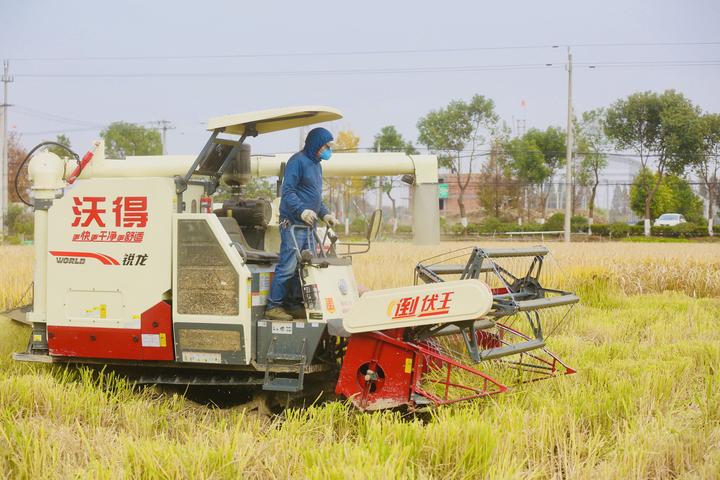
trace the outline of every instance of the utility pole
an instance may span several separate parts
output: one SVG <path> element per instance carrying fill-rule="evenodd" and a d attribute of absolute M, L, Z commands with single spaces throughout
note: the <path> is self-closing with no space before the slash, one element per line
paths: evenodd
<path fill-rule="evenodd" d="M 156 127 L 157 128 L 162 131 L 162 154 L 165 155 L 167 154 L 166 141 L 166 134 L 167 130 L 175 129 L 176 127 L 172 125 L 171 121 L 164 120 L 161 120 L 153 122 Z"/>
<path fill-rule="evenodd" d="M 377 178 L 377 190 L 376 209 L 378 210 L 382 210 L 382 192 L 383 194 L 382 187 L 383 177 L 379 176 Z M 380 145 L 379 140 L 376 148 L 376 152 L 379 153 L 380 151 Z"/>
<path fill-rule="evenodd" d="M 9 60 L 3 60 L 3 72 L 2 79 L 3 85 L 3 104 L 1 105 L 3 109 L 2 122 L 3 120 L 2 137 L 1 177 L 0 194 L 0 238 L 4 238 L 6 225 L 5 220 L 7 216 L 8 206 L 8 147 L 7 124 L 7 112 L 10 105 L 8 102 L 8 84 L 14 81 L 13 77 L 9 74 Z"/>
<path fill-rule="evenodd" d="M 301 126 L 298 130 L 299 135 L 298 142 L 298 148 L 299 150 L 303 150 L 305 142 L 306 134 L 306 128 Z"/>
<path fill-rule="evenodd" d="M 568 96 L 567 119 L 566 148 L 565 195 L 564 242 L 571 242 L 571 226 L 572 204 L 572 151 L 573 139 L 572 116 L 572 54 L 568 45 L 568 64 L 567 68 L 568 74 Z"/>

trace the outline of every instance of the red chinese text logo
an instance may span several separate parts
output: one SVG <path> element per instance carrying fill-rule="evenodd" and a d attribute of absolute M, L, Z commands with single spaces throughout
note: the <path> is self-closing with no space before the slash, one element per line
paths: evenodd
<path fill-rule="evenodd" d="M 101 227 L 106 227 L 100 214 L 104 214 L 106 210 L 100 208 L 98 204 L 105 201 L 105 197 L 73 197 L 74 205 L 72 209 L 75 218 L 72 224 L 73 227 L 81 226 L 82 227 L 86 227 L 95 222 Z"/>
<path fill-rule="evenodd" d="M 449 312 L 451 299 L 454 292 L 445 292 L 438 294 L 430 294 L 423 296 L 406 297 L 402 298 L 395 304 L 392 319 L 403 319 L 415 317 L 426 317 L 445 314 Z"/>
<path fill-rule="evenodd" d="M 114 227 L 127 227 L 143 228 L 147 226 L 148 215 L 147 208 L 147 197 L 143 196 L 129 196 L 125 197 L 116 197 L 112 202 L 112 208 Z M 106 197 L 84 196 L 86 197 L 73 197 L 73 204 L 72 211 L 75 216 L 72 225 L 74 227 L 87 227 L 95 224 L 100 227 L 106 227 Z"/>
<path fill-rule="evenodd" d="M 107 197 L 95 196 L 86 196 L 82 197 L 73 197 L 72 213 L 75 215 L 71 226 L 84 228 L 91 227 L 106 227 L 110 228 L 99 232 L 87 230 L 73 234 L 73 242 L 109 242 L 142 243 L 144 236 L 144 231 L 120 231 L 109 229 L 115 227 L 130 228 L 146 228 L 148 220 L 148 202 L 146 196 L 120 196 L 109 202 Z"/>

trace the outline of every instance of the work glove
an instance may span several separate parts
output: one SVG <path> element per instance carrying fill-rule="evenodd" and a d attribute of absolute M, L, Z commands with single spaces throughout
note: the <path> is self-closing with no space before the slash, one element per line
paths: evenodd
<path fill-rule="evenodd" d="M 328 213 L 322 218 L 329 227 L 334 228 L 338 223 L 338 221 L 332 214 Z"/>
<path fill-rule="evenodd" d="M 312 226 L 313 225 L 314 225 L 317 220 L 317 215 L 315 211 L 308 209 L 302 211 L 301 215 L 301 219 L 307 224 Z"/>

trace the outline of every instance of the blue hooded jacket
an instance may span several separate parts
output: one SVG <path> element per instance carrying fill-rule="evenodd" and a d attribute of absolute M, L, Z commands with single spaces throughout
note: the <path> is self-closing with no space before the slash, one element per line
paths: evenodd
<path fill-rule="evenodd" d="M 303 210 L 309 209 L 315 211 L 321 219 L 330 212 L 322 201 L 322 168 L 317 153 L 322 146 L 334 140 L 332 135 L 326 128 L 318 127 L 308 133 L 303 150 L 293 155 L 286 164 L 281 193 L 280 218 L 289 220 L 295 224 L 302 224 L 301 214 Z"/>

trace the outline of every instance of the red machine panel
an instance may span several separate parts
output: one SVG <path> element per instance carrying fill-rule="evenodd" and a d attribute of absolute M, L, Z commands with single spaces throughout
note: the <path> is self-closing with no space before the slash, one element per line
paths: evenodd
<path fill-rule="evenodd" d="M 147 360 L 174 360 L 174 347 L 173 343 L 171 306 L 167 303 L 163 301 L 150 308 L 141 315 L 141 341 L 142 359 Z"/>
<path fill-rule="evenodd" d="M 350 336 L 335 391 L 348 398 L 362 410 L 372 410 L 407 406 L 413 408 L 417 406 L 448 404 L 503 392 L 507 387 L 480 371 L 445 355 L 438 349 L 428 344 L 413 344 L 402 341 L 403 329 L 356 334 Z"/>
<path fill-rule="evenodd" d="M 48 343 L 50 355 L 72 357 L 120 359 L 141 359 L 140 334 L 139 330 L 111 328 L 71 327 L 61 326 L 48 326 Z"/>
<path fill-rule="evenodd" d="M 56 326 L 48 326 L 48 342 L 50 354 L 56 356 L 137 360 L 174 360 L 174 355 L 172 331 L 171 306 L 163 300 L 141 314 L 141 329 L 133 329 L 80 327 Z"/>

